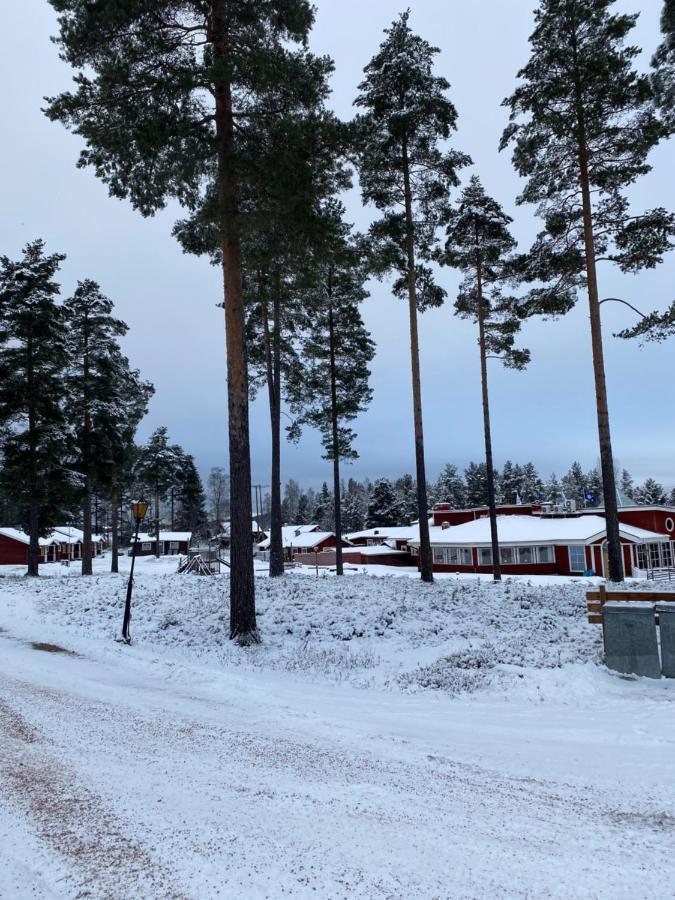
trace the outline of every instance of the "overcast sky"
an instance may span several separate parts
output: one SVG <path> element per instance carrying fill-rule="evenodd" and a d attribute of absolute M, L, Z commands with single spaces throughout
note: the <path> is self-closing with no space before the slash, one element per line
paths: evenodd
<path fill-rule="evenodd" d="M 172 439 L 194 455 L 203 474 L 213 465 L 227 465 L 224 334 L 219 273 L 205 261 L 183 255 L 170 234 L 178 209 L 144 220 L 128 203 L 110 198 L 91 172 L 75 169 L 80 140 L 41 115 L 42 98 L 69 87 L 71 74 L 48 39 L 56 31 L 54 14 L 46 0 L 5 4 L 0 49 L 3 136 L 0 175 L 0 252 L 16 257 L 27 240 L 44 237 L 48 250 L 68 253 L 60 278 L 66 297 L 78 278 L 92 277 L 115 302 L 117 314 L 131 326 L 123 345 L 131 360 L 155 386 L 156 393 L 139 435 L 143 438 L 159 425 L 167 425 Z M 410 0 L 412 28 L 441 48 L 436 70 L 448 78 L 459 115 L 455 146 L 471 155 L 474 171 L 515 219 L 514 233 L 525 250 L 539 227 L 531 209 L 514 205 L 520 186 L 507 154 L 496 150 L 507 115 L 499 103 L 514 88 L 516 71 L 527 61 L 534 0 Z M 496 462 L 533 460 L 543 474 L 564 471 L 575 458 L 587 469 L 597 464 L 598 450 L 587 310 L 583 299 L 563 321 L 527 323 L 523 340 L 533 357 L 526 373 L 507 372 L 495 362 L 490 372 Z M 673 357 L 674 342 L 644 347 L 614 338 L 611 333 L 632 323 L 632 314 L 624 307 L 607 303 L 603 308 L 607 374 L 615 457 L 640 480 L 649 475 L 675 485 Z M 478 354 L 473 327 L 453 317 L 450 309 L 459 278 L 447 269 L 441 276 L 450 298 L 445 308 L 425 313 L 420 325 L 427 470 L 431 479 L 448 460 L 462 466 L 483 456 Z M 372 377 L 374 400 L 368 412 L 357 422 L 359 459 L 344 474 L 371 478 L 414 470 L 407 314 L 404 304 L 391 296 L 388 283 L 373 283 L 363 314 L 378 346 Z M 403 7 L 393 0 L 319 0 L 311 47 L 335 59 L 332 105 L 341 117 L 352 117 L 352 103 L 363 68 L 378 47 L 384 30 Z M 607 266 L 600 271 L 601 296 L 623 296 L 644 311 L 667 306 L 675 297 L 675 253 L 658 269 L 629 279 Z M 653 172 L 631 193 L 636 209 L 659 205 L 675 208 L 674 141 L 652 153 Z M 315 435 L 307 434 L 298 446 L 283 445 L 282 475 L 315 486 L 330 475 Z M 642 12 L 633 41 L 645 49 L 640 63 L 645 67 L 659 39 L 658 20 L 663 0 L 619 0 L 617 9 Z M 251 407 L 253 481 L 269 484 L 269 423 L 264 401 Z M 362 208 L 356 193 L 348 201 L 349 217 L 364 229 L 374 214 Z"/>

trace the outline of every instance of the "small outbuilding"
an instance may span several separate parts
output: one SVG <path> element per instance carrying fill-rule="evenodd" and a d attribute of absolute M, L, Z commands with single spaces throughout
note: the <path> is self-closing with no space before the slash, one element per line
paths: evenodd
<path fill-rule="evenodd" d="M 192 537 L 192 532 L 180 532 L 160 531 L 159 535 L 160 549 L 160 556 L 175 555 L 185 555 L 188 551 Z M 144 556 L 157 555 L 157 536 L 139 532 L 138 539 L 138 545 L 136 551 L 136 556 Z M 132 536 L 132 546 L 129 550 L 128 555 L 132 554 L 134 538 Z"/>

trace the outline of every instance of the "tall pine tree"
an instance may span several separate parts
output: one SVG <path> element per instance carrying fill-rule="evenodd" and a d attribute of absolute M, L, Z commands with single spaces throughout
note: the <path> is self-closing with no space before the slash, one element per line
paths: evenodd
<path fill-rule="evenodd" d="M 107 448 L 111 445 L 107 439 L 106 428 L 114 427 L 112 421 L 114 414 L 111 392 L 111 362 L 119 356 L 117 340 L 128 331 L 126 324 L 112 316 L 113 302 L 103 295 L 97 283 L 88 279 L 79 282 L 73 295 L 64 302 L 63 310 L 67 325 L 67 347 L 69 355 L 68 394 L 68 413 L 76 436 L 77 456 L 74 465 L 82 480 L 82 517 L 83 539 L 81 571 L 83 575 L 92 575 L 92 496 L 98 482 L 97 473 L 105 465 Z"/>
<path fill-rule="evenodd" d="M 65 504 L 72 502 L 74 485 L 68 466 L 72 456 L 72 441 L 65 414 L 66 403 L 63 382 L 67 364 L 66 325 L 62 307 L 54 303 L 60 289 L 54 278 L 65 256 L 61 254 L 45 254 L 43 241 L 37 240 L 26 245 L 21 258 L 15 261 L 5 256 L 0 257 L 0 427 L 2 462 L 0 488 L 15 504 L 20 516 L 20 523 L 29 533 L 28 575 L 38 576 L 39 556 L 39 540 L 62 515 Z"/>
<path fill-rule="evenodd" d="M 445 292 L 434 283 L 432 270 L 425 262 L 431 258 L 437 245 L 438 231 L 447 211 L 448 191 L 458 183 L 456 171 L 470 161 L 467 156 L 443 146 L 456 127 L 457 112 L 454 106 L 447 98 L 448 80 L 433 73 L 434 58 L 440 51 L 412 32 L 407 11 L 385 31 L 386 38 L 367 67 L 355 104 L 364 111 L 357 120 L 359 139 L 358 165 L 363 199 L 382 212 L 382 218 L 371 227 L 371 234 L 380 247 L 381 272 L 392 271 L 398 275 L 393 289 L 396 296 L 407 297 L 410 327 L 411 363 L 418 514 L 420 526 L 420 570 L 423 581 L 433 581 L 432 558 L 429 536 L 417 314 L 419 310 L 442 303 Z"/>
<path fill-rule="evenodd" d="M 627 188 L 650 169 L 646 157 L 667 131 L 655 115 L 649 78 L 636 72 L 632 64 L 640 50 L 624 43 L 638 17 L 612 13 L 613 0 L 542 0 L 535 14 L 535 29 L 530 38 L 532 53 L 527 65 L 518 73 L 522 83 L 505 102 L 511 109 L 511 121 L 502 138 L 501 147 L 514 143 L 513 164 L 528 183 L 518 201 L 536 204 L 546 226 L 534 244 L 527 267 L 529 278 L 547 283 L 532 295 L 556 312 L 574 304 L 581 289 L 588 295 L 601 464 L 604 490 L 610 581 L 624 580 L 602 340 L 597 265 L 602 259 L 616 263 L 622 271 L 633 272 L 656 265 L 669 247 L 675 221 L 663 208 L 632 215 L 625 193 Z"/>
<path fill-rule="evenodd" d="M 362 261 L 363 255 L 350 235 L 350 227 L 343 221 L 344 209 L 340 203 L 332 201 L 325 208 L 327 239 L 321 244 L 310 263 L 310 288 L 303 293 L 304 327 L 300 350 L 303 366 L 290 372 L 288 378 L 288 396 L 296 419 L 290 433 L 297 438 L 303 423 L 319 429 L 326 457 L 333 465 L 334 528 L 336 536 L 336 574 L 343 575 L 340 460 L 356 459 L 358 455 L 354 447 L 355 434 L 349 423 L 365 410 L 372 396 L 369 384 L 369 365 L 374 355 L 374 345 L 363 323 L 358 305 L 368 296 L 364 288 L 367 272 Z"/>
<path fill-rule="evenodd" d="M 511 220 L 496 201 L 487 196 L 477 176 L 473 176 L 463 192 L 456 208 L 452 210 L 446 232 L 447 240 L 442 262 L 460 270 L 464 276 L 455 305 L 456 315 L 473 320 L 478 325 L 478 336 L 487 484 L 487 495 L 490 523 L 494 580 L 500 581 L 501 577 L 488 382 L 488 358 L 499 358 L 505 366 L 522 370 L 530 359 L 529 351 L 515 348 L 515 338 L 520 328 L 518 300 L 511 296 L 504 296 L 501 289 L 510 277 L 510 258 L 516 244 L 508 229 Z"/>
<path fill-rule="evenodd" d="M 49 100 L 48 115 L 74 129 L 87 143 L 80 157 L 80 166 L 92 166 L 114 196 L 127 198 L 145 215 L 152 215 L 173 198 L 191 210 L 205 209 L 217 229 L 220 243 L 227 356 L 228 414 L 231 495 L 230 637 L 243 644 L 260 640 L 256 620 L 251 533 L 252 512 L 245 318 L 241 262 L 242 198 L 256 184 L 244 132 L 262 117 L 283 117 L 284 107 L 260 105 L 273 86 L 291 89 L 298 76 L 306 82 L 306 51 L 294 49 L 305 42 L 314 18 L 309 0 L 117 0 L 50 0 L 59 17 L 59 43 L 64 59 L 77 70 L 75 90 Z"/>

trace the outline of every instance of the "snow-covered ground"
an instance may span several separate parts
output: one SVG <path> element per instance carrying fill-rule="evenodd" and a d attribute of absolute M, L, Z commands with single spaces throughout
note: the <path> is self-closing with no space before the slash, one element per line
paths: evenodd
<path fill-rule="evenodd" d="M 445 577 L 423 586 L 414 572 L 375 566 L 344 579 L 309 569 L 290 572 L 284 579 L 257 578 L 259 620 L 264 643 L 244 650 L 227 641 L 227 577 L 177 576 L 175 559 L 137 561 L 131 648 L 118 644 L 126 577 L 107 575 L 108 559 L 99 560 L 93 578 L 78 578 L 77 567 L 44 566 L 42 579 L 26 580 L 9 567 L 0 568 L 0 784 L 0 898 L 194 898 L 360 897 L 413 898 L 667 897 L 675 875 L 675 682 L 619 678 L 601 665 L 599 628 L 586 624 L 584 598 L 590 580 L 512 579 L 500 586 L 476 577 Z"/>

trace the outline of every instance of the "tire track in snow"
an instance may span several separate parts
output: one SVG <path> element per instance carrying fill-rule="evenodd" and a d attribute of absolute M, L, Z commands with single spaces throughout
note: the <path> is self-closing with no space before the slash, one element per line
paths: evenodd
<path fill-rule="evenodd" d="M 130 826 L 105 807 L 100 797 L 79 783 L 70 771 L 50 752 L 49 743 L 8 701 L 0 697 L 0 790 L 8 793 L 8 798 L 25 813 L 38 836 L 67 863 L 70 873 L 70 884 L 65 895 L 71 898 L 99 897 L 108 900 L 127 900 L 131 897 L 151 897 L 156 900 L 184 900 L 185 894 L 171 884 L 171 876 L 156 864 L 147 852 L 129 836 Z M 2 688 L 8 686 L 3 678 Z"/>

